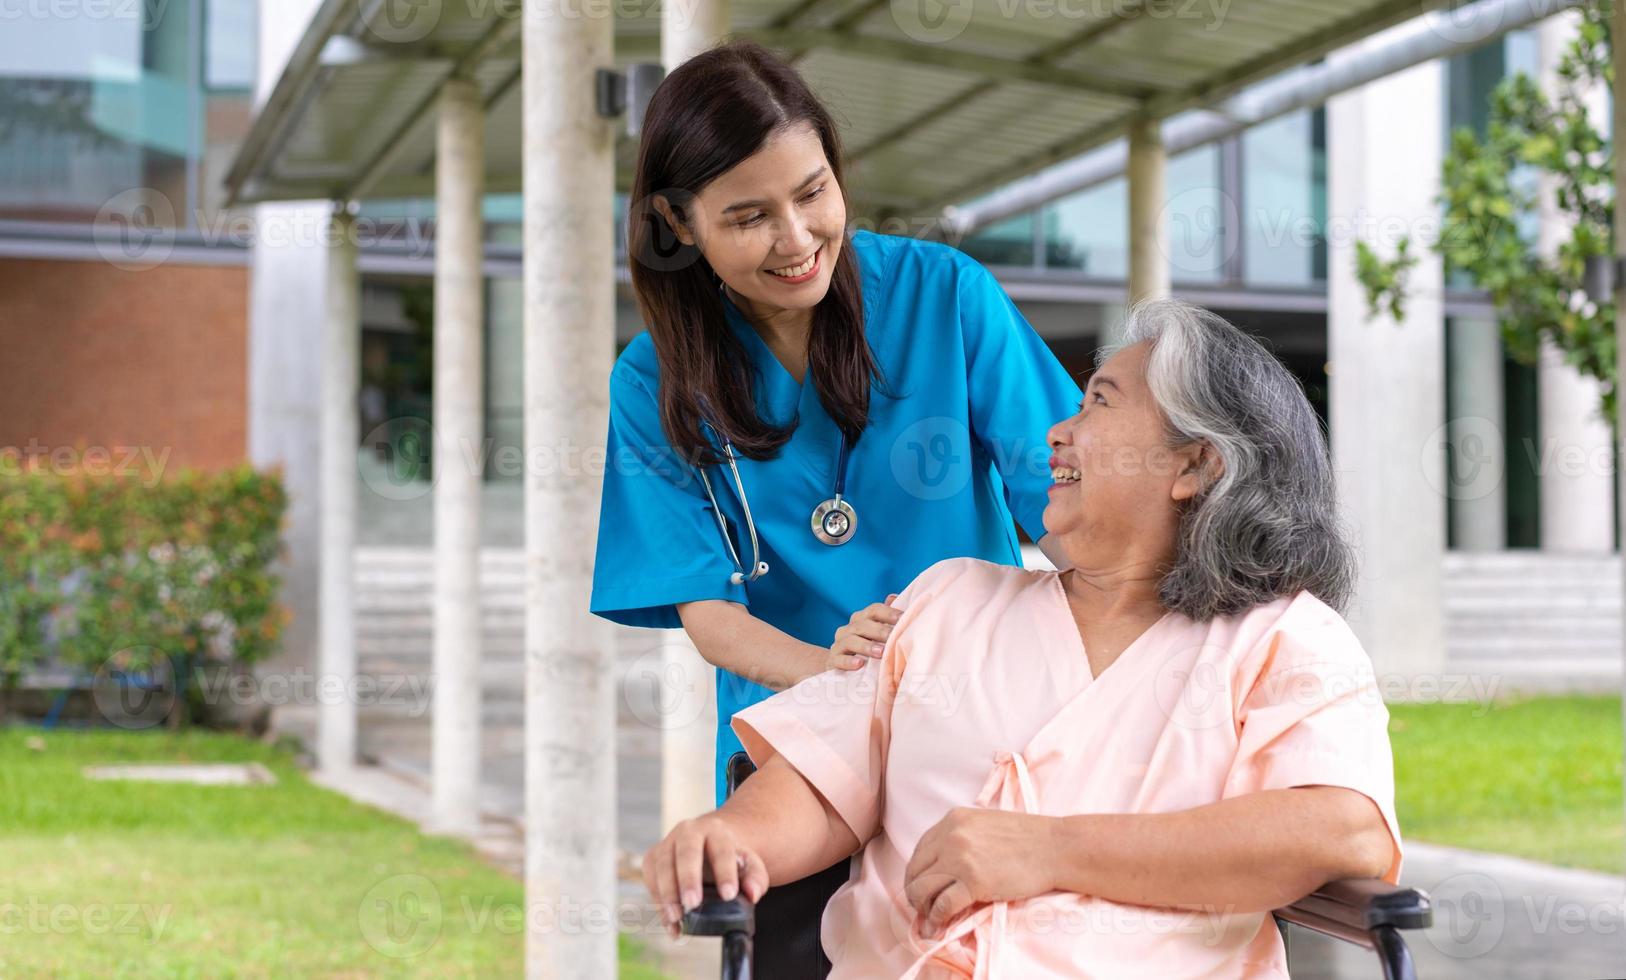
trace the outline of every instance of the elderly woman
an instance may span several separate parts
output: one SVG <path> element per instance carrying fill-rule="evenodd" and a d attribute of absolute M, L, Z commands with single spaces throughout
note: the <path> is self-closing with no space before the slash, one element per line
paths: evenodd
<path fill-rule="evenodd" d="M 1168 300 L 1134 309 L 1124 343 L 1091 377 L 1078 413 L 1051 428 L 1053 484 L 1042 520 L 1073 566 L 1061 574 L 952 558 L 928 568 L 892 604 L 901 611 L 880 659 L 856 672 L 818 674 L 737 715 L 732 723 L 759 769 L 720 810 L 681 824 L 645 858 L 645 879 L 669 923 L 698 902 L 705 875 L 726 899 L 741 890 L 751 899 L 861 849 L 854 875 L 825 908 L 821 938 L 837 977 L 1186 977 L 1287 975 L 1284 949 L 1269 913 L 1335 878 L 1379 876 L 1397 882 L 1401 860 L 1385 709 L 1368 658 L 1339 613 L 1353 582 L 1352 558 L 1335 518 L 1333 475 L 1318 421 L 1295 380 L 1257 342 L 1213 314 Z"/>

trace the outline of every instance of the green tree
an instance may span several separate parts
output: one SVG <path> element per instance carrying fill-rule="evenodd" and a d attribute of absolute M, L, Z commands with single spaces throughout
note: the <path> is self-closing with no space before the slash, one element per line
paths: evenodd
<path fill-rule="evenodd" d="M 1544 340 L 1550 340 L 1568 363 L 1602 383 L 1602 412 L 1615 425 L 1618 374 L 1612 298 L 1593 299 L 1582 289 L 1586 259 L 1612 254 L 1613 151 L 1586 111 L 1587 92 L 1612 89 L 1607 4 L 1586 4 L 1578 34 L 1558 65 L 1555 92 L 1546 93 L 1522 71 L 1503 80 L 1493 93 L 1489 123 L 1483 137 L 1465 126 L 1454 131 L 1442 168 L 1440 235 L 1431 247 L 1442 256 L 1448 274 L 1460 269 L 1491 296 L 1509 352 L 1524 363 L 1535 363 Z M 1381 259 L 1364 243 L 1358 243 L 1357 273 L 1374 314 L 1386 306 L 1399 320 L 1405 296 L 1409 243 L 1402 239 L 1395 259 Z M 1540 254 L 1533 239 L 1541 178 L 1550 178 L 1558 211 L 1566 216 L 1570 231 L 1551 258 Z"/>

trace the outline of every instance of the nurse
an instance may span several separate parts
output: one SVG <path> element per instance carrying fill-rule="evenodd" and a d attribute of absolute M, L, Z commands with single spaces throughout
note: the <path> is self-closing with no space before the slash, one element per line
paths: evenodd
<path fill-rule="evenodd" d="M 853 670 L 879 655 L 897 613 L 883 602 L 940 559 L 966 556 L 1020 566 L 1014 519 L 1045 549 L 1041 519 L 1050 480 L 1045 430 L 1077 405 L 1081 391 L 985 269 L 948 245 L 849 229 L 839 142 L 833 118 L 795 71 L 757 44 L 733 43 L 700 54 L 673 71 L 654 94 L 641 139 L 627 222 L 631 281 L 646 328 L 622 353 L 610 377 L 610 422 L 591 610 L 622 625 L 685 629 L 703 658 L 718 667 L 715 793 L 724 799 L 724 762 L 742 746 L 728 723 L 736 712 L 823 670 Z"/>

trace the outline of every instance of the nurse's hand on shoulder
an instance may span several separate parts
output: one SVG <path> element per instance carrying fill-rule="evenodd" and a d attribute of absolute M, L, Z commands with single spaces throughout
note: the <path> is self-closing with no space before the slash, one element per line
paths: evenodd
<path fill-rule="evenodd" d="M 855 670 L 861 667 L 870 659 L 880 659 L 884 650 L 884 645 L 901 613 L 889 605 L 898 595 L 890 594 L 884 603 L 874 603 L 855 612 L 847 625 L 837 629 L 829 655 L 827 669 Z"/>

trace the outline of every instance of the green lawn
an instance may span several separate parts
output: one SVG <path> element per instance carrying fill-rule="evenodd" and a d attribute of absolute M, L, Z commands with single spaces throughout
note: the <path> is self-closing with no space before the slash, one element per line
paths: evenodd
<path fill-rule="evenodd" d="M 40 732 L 34 729 L 0 729 L 0 977 L 67 976 L 123 977 L 306 976 L 518 976 L 523 972 L 522 889 L 518 882 L 481 861 L 466 845 L 420 834 L 413 825 L 310 784 L 284 751 L 226 734 Z M 89 781 L 80 774 L 83 765 L 127 761 L 260 761 L 279 777 L 275 785 L 232 787 Z M 622 940 L 622 976 L 652 979 L 659 975 L 640 962 L 636 946 Z M 43 738 L 43 751 L 28 747 L 31 738 Z"/>
<path fill-rule="evenodd" d="M 1403 838 L 1519 855 L 1556 864 L 1618 872 L 1626 869 L 1626 820 L 1623 816 L 1622 710 L 1619 697 L 1545 697 L 1485 705 L 1459 704 L 1391 705 L 1391 738 L 1396 764 L 1397 811 Z"/>

